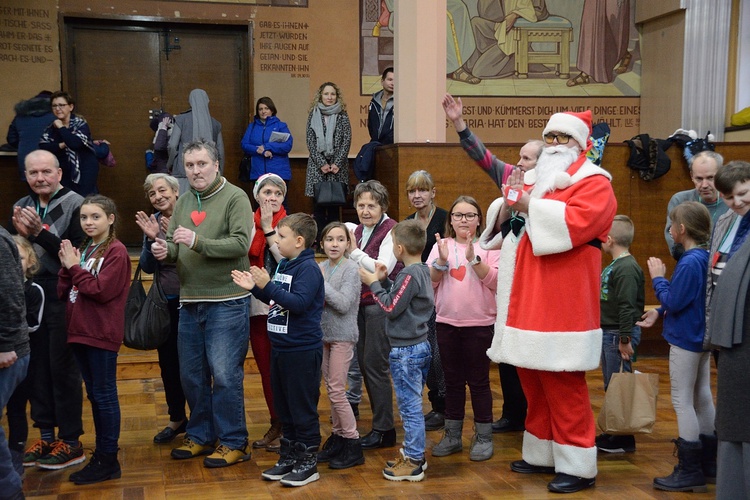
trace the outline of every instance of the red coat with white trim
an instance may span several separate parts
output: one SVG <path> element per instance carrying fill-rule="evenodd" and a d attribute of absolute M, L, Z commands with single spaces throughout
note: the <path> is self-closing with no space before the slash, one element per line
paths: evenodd
<path fill-rule="evenodd" d="M 564 173 L 558 173 L 554 190 L 539 198 L 531 197 L 525 225 L 517 237 L 511 232 L 503 239 L 499 231 L 500 224 L 508 217 L 502 217 L 504 200 L 500 198 L 494 201 L 488 210 L 487 227 L 480 239 L 481 247 L 489 249 L 502 248 L 499 265 L 497 296 L 497 318 L 493 342 L 487 353 L 491 360 L 531 369 L 553 371 L 582 371 L 597 368 L 600 359 L 601 338 L 599 300 L 601 256 L 600 247 L 590 244 L 596 240 L 605 241 L 617 209 L 617 205 L 609 173 L 587 160 L 575 163 Z"/>

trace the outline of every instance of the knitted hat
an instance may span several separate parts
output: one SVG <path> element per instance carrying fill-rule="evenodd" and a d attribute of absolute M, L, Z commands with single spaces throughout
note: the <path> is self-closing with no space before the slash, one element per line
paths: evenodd
<path fill-rule="evenodd" d="M 267 173 L 258 178 L 253 188 L 253 195 L 256 200 L 258 199 L 258 194 L 262 186 L 267 183 L 270 182 L 277 186 L 281 190 L 284 197 L 286 197 L 287 191 L 287 187 L 285 181 L 281 177 L 276 174 L 271 173 Z"/>
<path fill-rule="evenodd" d="M 553 114 L 549 120 L 543 132 L 543 136 L 550 132 L 558 132 L 570 135 L 579 145 L 584 152 L 590 147 L 589 138 L 592 132 L 592 115 L 590 110 L 578 113 L 570 112 L 564 112 Z"/>

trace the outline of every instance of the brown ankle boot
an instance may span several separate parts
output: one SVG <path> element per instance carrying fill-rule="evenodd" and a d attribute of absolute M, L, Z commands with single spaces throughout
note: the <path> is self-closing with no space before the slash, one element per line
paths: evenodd
<path fill-rule="evenodd" d="M 252 447 L 257 449 L 260 448 L 267 448 L 273 442 L 278 440 L 282 435 L 282 425 L 280 421 L 276 419 L 272 419 L 270 427 L 262 439 L 253 442 Z"/>

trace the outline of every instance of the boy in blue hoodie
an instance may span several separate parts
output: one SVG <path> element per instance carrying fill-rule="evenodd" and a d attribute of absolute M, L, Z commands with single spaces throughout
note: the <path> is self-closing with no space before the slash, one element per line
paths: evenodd
<path fill-rule="evenodd" d="M 273 467 L 263 472 L 262 477 L 267 480 L 279 480 L 285 486 L 302 486 L 320 478 L 317 469 L 317 451 L 321 440 L 317 408 L 320 393 L 321 367 L 323 348 L 321 322 L 325 295 L 324 280 L 310 247 L 317 234 L 317 226 L 313 218 L 307 214 L 295 213 L 282 219 L 277 226 L 277 243 L 279 251 L 283 257 L 272 280 L 266 270 L 253 266 L 249 272 L 233 271 L 232 276 L 236 284 L 251 291 L 255 297 L 270 305 L 267 327 L 271 345 L 271 383 L 275 406 L 283 427 L 279 460 Z"/>

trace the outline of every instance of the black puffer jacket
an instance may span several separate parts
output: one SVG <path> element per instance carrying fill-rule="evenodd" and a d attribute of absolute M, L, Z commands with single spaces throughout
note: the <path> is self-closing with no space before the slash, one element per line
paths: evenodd
<path fill-rule="evenodd" d="M 46 128 L 55 118 L 51 110 L 50 100 L 48 96 L 38 96 L 19 102 L 15 107 L 16 115 L 9 128 L 6 141 L 18 150 L 18 162 L 21 178 L 25 180 L 24 165 L 24 160 L 27 154 L 37 149 L 41 136 Z"/>

